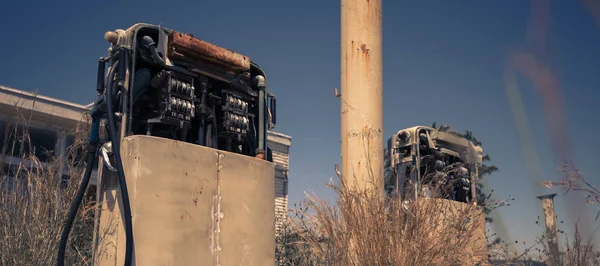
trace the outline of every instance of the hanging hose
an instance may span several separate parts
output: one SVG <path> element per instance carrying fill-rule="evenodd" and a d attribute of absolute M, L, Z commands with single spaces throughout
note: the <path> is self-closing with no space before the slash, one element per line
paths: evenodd
<path fill-rule="evenodd" d="M 81 203 L 87 187 L 89 182 L 90 177 L 92 172 L 97 150 L 97 143 L 90 143 L 87 153 L 86 158 L 86 169 L 82 180 L 79 188 L 73 201 L 66 221 L 63 230 L 60 241 L 58 254 L 57 265 L 60 266 L 64 266 L 64 260 L 66 247 L 69 234 L 74 220 L 77 212 Z"/>
<path fill-rule="evenodd" d="M 64 266 L 64 260 L 66 247 L 69 234 L 74 220 L 89 182 L 93 167 L 94 162 L 97 157 L 97 147 L 99 140 L 99 128 L 101 113 L 103 113 L 99 106 L 103 100 L 106 100 L 106 105 L 109 120 L 108 129 L 110 136 L 114 156 L 115 156 L 123 205 L 125 225 L 126 242 L 125 259 L 125 266 L 130 266 L 132 261 L 133 239 L 131 213 L 130 205 L 126 183 L 120 153 L 119 139 L 114 128 L 115 124 L 115 120 L 112 102 L 114 78 L 117 73 L 115 72 L 120 60 L 116 60 L 111 66 L 106 82 L 107 86 L 104 98 L 100 97 L 95 104 L 96 109 L 92 110 L 92 125 L 86 161 L 87 164 L 85 173 L 75 198 L 71 206 L 70 211 L 61 236 L 57 261 L 57 266 Z"/>
<path fill-rule="evenodd" d="M 79 188 L 73 201 L 61 235 L 57 260 L 57 266 L 64 266 L 64 262 L 67 243 L 74 219 L 81 203 L 89 182 L 97 154 L 97 150 L 99 139 L 100 118 L 104 112 L 101 107 L 103 103 L 104 98 L 100 96 L 94 104 L 94 107 L 91 112 L 92 122 L 86 156 L 86 169 Z M 103 79 L 100 74 L 100 70 L 99 70 L 98 93 L 102 93 L 100 88 L 106 83 L 101 82 Z M 115 65 L 114 63 L 109 74 L 110 75 L 114 73 Z M 99 68 L 104 68 L 104 64 L 101 62 Z"/>
<path fill-rule="evenodd" d="M 112 147 L 112 151 L 115 158 L 117 171 L 119 179 L 120 188 L 124 211 L 126 242 L 125 256 L 124 265 L 127 266 L 131 265 L 132 260 L 133 240 L 131 213 L 130 204 L 126 182 L 120 152 L 120 139 L 117 134 L 115 128 L 115 120 L 112 102 L 114 78 L 114 66 L 109 73 L 109 84 L 108 82 L 106 93 L 108 121 L 109 125 L 109 131 Z M 115 65 L 119 65 L 119 60 L 115 60 Z"/>

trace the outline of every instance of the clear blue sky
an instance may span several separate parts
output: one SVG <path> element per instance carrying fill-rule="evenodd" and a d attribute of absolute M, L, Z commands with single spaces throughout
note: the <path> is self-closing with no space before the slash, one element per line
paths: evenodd
<path fill-rule="evenodd" d="M 137 22 L 159 23 L 247 55 L 267 71 L 270 90 L 278 95 L 278 131 L 292 136 L 290 184 L 289 189 L 290 204 L 302 200 L 304 191 L 313 191 L 321 196 L 331 197 L 333 193 L 323 185 L 334 175 L 334 164 L 339 163 L 339 100 L 333 96 L 333 88 L 340 87 L 340 1 L 307 0 L 303 1 L 176 1 L 162 2 L 150 0 L 122 4 L 118 1 L 11 1 L 0 8 L 0 28 L 3 35 L 0 45 L 0 84 L 24 90 L 37 90 L 44 95 L 84 104 L 91 102 L 94 96 L 97 59 L 106 54 L 108 46 L 103 37 L 105 31 L 128 27 Z M 517 200 L 501 211 L 513 239 L 528 240 L 542 231 L 535 224 L 539 203 L 528 180 L 502 78 L 508 46 L 523 43 L 530 10 L 530 1 L 410 1 L 388 0 L 383 3 L 384 52 L 385 138 L 399 129 L 421 124 L 430 125 L 433 121 L 449 124 L 460 130 L 470 129 L 484 144 L 484 150 L 501 170 L 490 177 L 489 182 L 500 198 L 512 195 Z M 599 108 L 600 31 L 589 14 L 578 1 L 552 1 L 552 21 L 549 41 L 552 61 L 560 79 L 575 162 L 592 183 L 599 184 L 597 159 L 600 142 L 594 137 L 600 129 Z M 544 176 L 552 179 L 558 178 L 540 96 L 526 81 L 520 83 Z M 558 216 L 565 212 L 559 194 L 557 205 Z"/>

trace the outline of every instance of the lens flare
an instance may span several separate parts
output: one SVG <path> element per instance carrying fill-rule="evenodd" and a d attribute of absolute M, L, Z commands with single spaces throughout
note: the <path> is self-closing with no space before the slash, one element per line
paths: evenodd
<path fill-rule="evenodd" d="M 565 114 L 563 99 L 560 89 L 560 81 L 548 62 L 547 40 L 550 17 L 550 2 L 543 0 L 532 0 L 532 12 L 527 29 L 525 49 L 516 49 L 509 52 L 507 67 L 505 74 L 505 87 L 523 154 L 528 172 L 529 180 L 537 197 L 541 191 L 539 184 L 542 180 L 542 174 L 526 117 L 525 109 L 522 102 L 516 78 L 519 74 L 530 80 L 542 100 L 544 108 L 544 114 L 551 140 L 554 162 L 558 167 L 566 161 L 573 162 L 572 151 Z M 582 196 L 570 192 L 564 197 L 568 219 L 578 220 L 582 233 L 591 232 L 589 222 L 589 215 L 583 205 L 584 201 Z M 600 7 L 599 2 L 584 0 L 588 7 L 596 18 L 596 22 L 600 22 Z"/>

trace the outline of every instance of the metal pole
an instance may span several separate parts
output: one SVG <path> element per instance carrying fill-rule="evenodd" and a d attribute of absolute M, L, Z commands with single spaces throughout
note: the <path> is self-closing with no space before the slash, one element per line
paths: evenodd
<path fill-rule="evenodd" d="M 384 158 L 383 153 L 383 113 L 382 58 L 382 0 L 341 0 L 341 152 L 342 176 L 349 188 L 362 189 L 374 188 L 379 195 L 383 197 Z"/>
<path fill-rule="evenodd" d="M 472 163 L 471 180 L 471 200 L 473 205 L 477 205 L 477 185 L 479 174 L 479 169 L 480 165 L 476 163 L 474 163 L 473 165 Z"/>
<path fill-rule="evenodd" d="M 559 251 L 557 239 L 557 232 L 555 220 L 555 214 L 553 202 L 553 198 L 558 194 L 548 194 L 550 195 L 539 196 L 538 198 L 542 201 L 542 205 L 545 218 L 546 234 L 549 251 L 552 265 L 559 265 Z"/>

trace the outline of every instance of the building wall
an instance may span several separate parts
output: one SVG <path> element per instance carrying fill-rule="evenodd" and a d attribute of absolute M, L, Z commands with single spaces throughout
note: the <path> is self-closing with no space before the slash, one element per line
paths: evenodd
<path fill-rule="evenodd" d="M 276 227 L 276 232 L 278 232 L 282 223 L 288 216 L 288 185 L 289 163 L 289 152 L 291 144 L 291 137 L 279 133 L 269 132 L 267 145 L 272 151 L 273 162 L 275 163 L 275 205 Z"/>
<path fill-rule="evenodd" d="M 25 147 L 24 153 L 35 154 L 41 164 L 45 168 L 48 155 L 57 157 L 64 153 L 69 144 L 68 143 L 72 137 L 66 136 L 68 132 L 75 128 L 78 122 L 83 118 L 82 113 L 86 110 L 84 106 L 6 87 L 0 85 L 0 155 L 2 168 L 0 172 L 8 179 L 2 186 L 10 186 L 14 181 L 14 169 L 18 166 L 34 167 L 32 162 L 21 163 L 20 149 L 12 145 L 15 138 L 21 138 L 23 129 L 27 129 L 33 151 Z M 10 137 L 7 131 L 13 129 L 16 123 L 19 130 Z M 64 180 L 68 175 L 68 169 L 64 168 L 62 174 Z M 9 152 L 15 148 L 12 154 Z"/>

